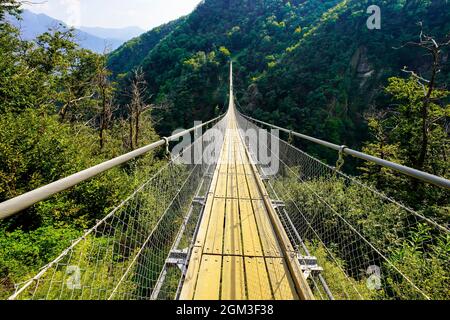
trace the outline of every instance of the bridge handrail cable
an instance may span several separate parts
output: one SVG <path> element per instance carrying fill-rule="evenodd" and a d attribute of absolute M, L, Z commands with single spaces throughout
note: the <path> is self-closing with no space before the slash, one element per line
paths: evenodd
<path fill-rule="evenodd" d="M 450 189 L 450 180 L 412 168 L 408 167 L 389 161 L 354 150 L 345 146 L 342 146 L 319 139 L 287 129 L 265 122 L 252 118 L 241 113 L 242 116 L 248 120 L 267 126 L 300 138 L 342 153 L 356 158 L 375 163 L 381 166 L 389 168 L 401 173 L 428 183 L 430 183 L 443 188 Z"/>
<path fill-rule="evenodd" d="M 102 173 L 127 162 L 143 155 L 170 142 L 176 141 L 180 138 L 219 120 L 224 117 L 224 114 L 209 121 L 184 131 L 178 133 L 170 137 L 165 138 L 146 146 L 123 155 L 84 170 L 52 183 L 11 199 L 0 204 L 0 220 L 1 220 L 14 215 L 24 210 L 41 201 L 45 200 L 58 193 L 66 190 L 80 183 L 90 179 Z"/>

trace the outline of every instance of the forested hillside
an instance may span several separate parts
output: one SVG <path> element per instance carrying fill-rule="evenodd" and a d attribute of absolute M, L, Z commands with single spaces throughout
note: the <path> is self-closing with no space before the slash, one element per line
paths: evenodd
<path fill-rule="evenodd" d="M 106 57 L 81 48 L 76 44 L 73 30 L 60 28 L 42 33 L 34 42 L 21 40 L 17 29 L 5 21 L 6 12 L 20 17 L 19 4 L 13 1 L 0 1 L 0 202 L 17 196 L 155 141 L 157 137 L 148 114 L 139 116 L 140 121 L 136 122 L 137 114 L 147 103 L 140 93 L 146 89 L 138 73 L 130 80 L 137 90 L 122 86 L 121 91 L 134 101 L 125 115 L 116 112 L 124 107 L 119 106 L 115 97 L 118 90 L 116 83 L 110 81 L 110 72 L 106 67 Z M 162 158 L 153 154 L 109 171 L 103 175 L 42 202 L 14 217 L 0 221 L 0 299 L 4 299 L 14 292 L 14 285 L 28 278 L 55 257 L 86 229 L 90 227 L 126 197 L 138 185 L 160 166 Z"/>
<path fill-rule="evenodd" d="M 113 72 L 113 76 L 119 78 L 129 72 L 134 68 L 141 64 L 141 63 L 157 44 L 175 29 L 182 24 L 185 19 L 181 18 L 177 20 L 170 22 L 145 33 L 139 37 L 134 38 L 126 43 L 109 55 L 108 60 L 108 68 Z"/>
<path fill-rule="evenodd" d="M 235 61 L 235 89 L 240 107 L 245 113 L 259 119 L 339 144 L 361 149 L 377 156 L 442 176 L 449 176 L 448 151 L 448 130 L 449 96 L 445 89 L 450 80 L 448 36 L 450 32 L 450 3 L 445 0 L 418 1 L 414 0 L 376 1 L 346 0 L 342 1 L 272 0 L 258 1 L 226 0 L 206 0 L 161 41 L 141 59 L 142 52 L 137 49 L 139 58 L 135 60 L 127 53 L 115 52 L 110 59 L 116 65 L 133 60 L 124 68 L 114 69 L 119 75 L 138 65 L 142 67 L 149 85 L 149 92 L 154 102 L 167 106 L 161 111 L 156 109 L 155 114 L 164 119 L 157 127 L 158 132 L 166 135 L 179 126 L 187 127 L 194 120 L 205 120 L 224 111 L 227 99 L 227 62 L 230 57 Z M 352 174 L 366 173 L 368 179 L 412 206 L 428 201 L 411 195 L 410 180 L 402 178 L 392 180 L 391 173 L 379 172 L 373 167 L 356 169 L 358 165 L 353 163 Z M 382 22 L 380 30 L 369 30 L 366 23 L 370 15 L 366 11 L 371 4 L 380 5 Z M 433 75 L 433 57 L 427 49 L 418 45 L 421 33 L 441 45 Z M 333 164 L 336 160 L 336 154 L 317 145 L 300 144 L 305 150 Z M 423 90 L 432 75 L 434 79 L 427 100 L 433 96 L 433 104 L 424 103 Z M 433 202 L 445 202 L 446 195 L 432 193 Z M 132 43 L 123 46 L 132 48 Z"/>
<path fill-rule="evenodd" d="M 155 101 L 169 105 L 170 109 L 164 113 L 165 122 L 157 129 L 166 134 L 175 128 L 186 126 L 195 119 L 208 119 L 222 110 L 227 100 L 227 63 L 230 56 L 239 63 L 237 70 L 242 76 L 237 76 L 237 89 L 245 90 L 252 79 L 258 76 L 284 52 L 286 48 L 300 40 L 301 26 L 313 24 L 325 12 L 339 2 L 335 0 L 327 1 L 235 1 L 208 0 L 204 2 L 176 28 L 172 34 L 162 40 L 153 50 L 149 51 L 144 59 L 135 63 L 142 66 Z M 113 53 L 114 63 L 130 60 L 128 54 Z M 127 68 L 115 71 L 121 74 Z"/>
<path fill-rule="evenodd" d="M 269 120 L 333 142 L 357 146 L 367 139 L 367 123 L 363 114 L 371 108 L 385 105 L 389 102 L 383 91 L 389 77 L 401 75 L 402 67 L 424 71 L 430 63 L 421 50 L 416 48 L 393 49 L 406 42 L 418 39 L 420 31 L 417 22 L 423 21 L 424 30 L 438 39 L 443 38 L 449 29 L 450 13 L 448 0 L 425 1 L 314 1 L 296 0 L 292 1 L 272 0 L 267 1 L 207 0 L 184 21 L 180 21 L 176 30 L 162 41 L 142 59 L 142 50 L 137 50 L 136 56 L 118 51 L 113 54 L 110 63 L 116 73 L 122 73 L 137 65 L 143 66 L 155 101 L 165 101 L 173 106 L 167 116 L 175 121 L 159 128 L 165 133 L 178 126 L 190 123 L 192 119 L 209 118 L 217 105 L 222 107 L 226 99 L 225 62 L 229 54 L 236 61 L 237 87 L 241 104 L 246 111 L 263 120 Z M 382 30 L 368 30 L 365 23 L 369 16 L 365 11 L 370 4 L 379 4 L 382 9 Z M 444 84 L 449 75 L 447 66 L 441 72 L 439 81 Z M 147 48 L 155 46 L 153 41 L 147 41 L 142 37 L 139 42 L 150 42 Z M 119 66 L 123 62 L 128 62 L 126 69 Z M 449 53 L 443 53 L 443 62 L 447 59 Z M 131 43 L 123 46 L 133 48 Z"/>
<path fill-rule="evenodd" d="M 417 23 L 422 21 L 424 32 L 432 35 L 438 40 L 444 40 L 450 29 L 450 5 L 448 1 L 343 1 L 330 11 L 323 15 L 320 21 L 303 29 L 300 41 L 293 46 L 286 48 L 286 53 L 259 78 L 252 83 L 244 101 L 248 104 L 248 109 L 258 117 L 287 126 L 296 124 L 294 128 L 311 135 L 337 143 L 358 146 L 367 139 L 367 122 L 364 116 L 366 112 L 387 107 L 390 101 L 383 88 L 387 86 L 387 78 L 395 76 L 408 77 L 401 71 L 406 65 L 409 70 L 414 70 L 427 77 L 432 60 L 426 56 L 427 52 L 415 47 L 405 47 L 399 50 L 395 49 L 410 41 L 418 41 L 421 30 Z M 366 10 L 371 3 L 381 6 L 382 22 L 381 30 L 369 30 L 366 26 L 367 17 Z M 444 63 L 438 81 L 442 85 L 449 82 L 449 65 Z M 447 61 L 448 49 L 442 55 L 443 62 Z"/>

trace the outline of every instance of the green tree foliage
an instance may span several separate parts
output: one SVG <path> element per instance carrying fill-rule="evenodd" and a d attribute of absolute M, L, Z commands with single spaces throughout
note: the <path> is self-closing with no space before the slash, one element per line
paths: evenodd
<path fill-rule="evenodd" d="M 118 77 L 123 76 L 139 65 L 153 48 L 181 24 L 185 19 L 184 17 L 166 24 L 158 27 L 142 35 L 131 40 L 124 44 L 108 56 L 108 68 Z"/>
<path fill-rule="evenodd" d="M 450 256 L 450 238 L 447 232 L 440 233 L 433 225 L 418 222 L 411 213 L 400 208 L 397 204 L 387 201 L 383 197 L 358 183 L 354 183 L 339 177 L 328 179 L 318 178 L 300 182 L 294 171 L 283 179 L 279 179 L 273 186 L 275 190 L 286 190 L 283 195 L 287 210 L 293 218 L 301 211 L 300 217 L 294 218 L 301 225 L 306 225 L 303 239 L 311 254 L 317 257 L 320 265 L 324 270 L 322 274 L 336 299 L 425 299 L 411 284 L 411 281 L 432 299 L 449 299 L 450 269 L 448 263 Z M 365 272 L 368 266 L 375 263 L 382 268 L 382 290 L 378 291 L 368 290 L 366 285 L 369 275 Z M 375 248 L 387 258 L 382 260 L 378 253 L 370 251 Z M 406 277 L 400 276 L 398 271 L 402 272 Z"/>
<path fill-rule="evenodd" d="M 71 244 L 71 240 L 81 235 L 80 230 L 76 230 L 72 228 L 56 228 L 51 226 L 47 226 L 36 229 L 30 232 L 26 232 L 19 229 L 9 233 L 0 235 L 0 299 L 6 299 L 15 289 L 15 285 L 27 280 L 33 276 L 30 272 L 36 272 L 40 266 L 44 265 L 57 256 Z"/>
<path fill-rule="evenodd" d="M 125 153 L 129 150 L 126 137 L 129 130 L 126 113 L 121 113 L 116 97 L 116 85 L 111 79 L 105 57 L 80 48 L 74 42 L 73 31 L 62 26 L 51 29 L 32 41 L 21 41 L 18 31 L 4 20 L 5 14 L 19 14 L 17 6 L 8 6 L 15 1 L 2 1 L 0 8 L 0 202 L 14 197 Z M 20 214 L 0 222 L 0 297 L 5 298 L 13 292 L 14 284 L 26 280 L 57 255 L 86 229 L 91 227 L 161 166 L 161 162 L 153 155 L 148 155 L 118 168 L 113 169 L 98 177 L 41 202 Z M 136 148 L 157 140 L 149 115 L 140 115 L 140 139 L 136 141 Z"/>
<path fill-rule="evenodd" d="M 308 25 L 320 17 L 322 12 L 336 4 L 338 0 L 315 2 L 298 0 L 289 2 L 278 0 L 238 1 L 208 0 L 203 3 L 190 15 L 178 23 L 177 27 L 152 49 L 147 52 L 145 59 L 136 62 L 135 66 L 140 65 L 143 69 L 155 102 L 167 104 L 170 108 L 157 115 L 171 121 L 157 126 L 160 133 L 166 135 L 176 128 L 185 126 L 195 120 L 208 120 L 213 114 L 217 105 L 223 113 L 227 102 L 228 64 L 230 54 L 236 62 L 236 69 L 239 74 L 236 85 L 238 96 L 242 95 L 251 78 L 260 75 L 282 55 L 287 47 L 294 45 L 298 38 L 292 37 L 299 26 Z M 128 54 L 117 51 L 109 63 L 120 64 L 130 60 Z M 123 68 L 114 72 L 118 75 L 128 72 L 131 68 Z M 197 68 L 190 68 L 188 64 L 196 60 Z M 208 58 L 202 62 L 199 56 L 204 54 Z M 267 56 L 272 56 L 273 60 L 267 61 Z M 211 53 L 216 55 L 213 63 Z M 144 36 L 139 41 L 145 42 Z M 130 48 L 135 41 L 129 43 Z"/>
<path fill-rule="evenodd" d="M 143 67 L 154 101 L 172 106 L 160 115 L 173 121 L 157 127 L 160 133 L 167 135 L 174 129 L 194 120 L 207 120 L 217 105 L 223 110 L 226 105 L 228 68 L 221 63 L 219 67 L 202 76 L 202 86 L 188 86 L 190 73 L 198 73 L 198 68 L 185 69 L 185 62 L 201 52 L 227 55 L 220 47 L 226 47 L 235 62 L 235 90 L 245 112 L 263 120 L 337 143 L 359 148 L 369 137 L 364 115 L 371 105 L 387 105 L 390 97 L 380 88 L 386 85 L 388 78 L 400 74 L 402 68 L 406 65 L 413 69 L 420 69 L 429 64 L 420 52 L 409 48 L 392 49 L 416 38 L 420 31 L 416 23 L 421 20 L 427 32 L 442 38 L 448 32 L 450 19 L 448 2 L 440 0 L 418 2 L 414 0 L 381 1 L 293 1 L 271 0 L 266 1 L 206 0 L 190 15 L 180 22 L 174 30 L 148 51 L 145 57 L 135 64 Z M 366 12 L 368 5 L 377 4 L 382 8 L 382 30 L 367 30 L 366 21 L 369 16 Z M 317 146 L 305 144 L 304 149 L 332 162 L 336 161 L 336 155 Z M 449 69 L 445 64 L 438 78 L 444 83 L 449 76 Z M 113 61 L 130 61 L 128 55 L 117 52 Z M 192 94 L 190 101 L 182 97 L 188 88 Z M 208 85 L 218 78 L 218 87 Z M 129 69 L 116 70 L 116 74 L 126 73 Z M 186 120 L 179 117 L 182 113 L 188 116 Z M 441 56 L 445 57 L 449 54 L 445 49 Z"/>
<path fill-rule="evenodd" d="M 4 21 L 2 20 L 4 19 L 6 14 L 15 15 L 13 16 L 18 16 L 20 12 L 20 1 L 16 0 L 0 0 L 0 21 Z"/>
<path fill-rule="evenodd" d="M 392 49 L 408 41 L 416 40 L 420 30 L 417 26 L 417 21 L 422 21 L 427 31 L 441 38 L 449 31 L 448 2 L 442 1 L 419 2 L 415 1 L 343 1 L 328 10 L 322 11 L 322 16 L 308 25 L 302 25 L 302 32 L 296 43 L 288 47 L 285 53 L 278 60 L 275 67 L 272 63 L 267 71 L 253 80 L 242 104 L 247 106 L 246 113 L 252 113 L 262 119 L 337 143 L 359 148 L 361 143 L 367 139 L 367 125 L 363 115 L 371 105 L 387 105 L 389 97 L 380 88 L 386 84 L 389 77 L 400 74 L 405 64 L 413 69 L 422 69 L 429 64 L 420 51 L 405 47 L 400 50 Z M 366 26 L 367 15 L 366 10 L 371 3 L 382 7 L 382 30 L 368 30 Z M 335 162 L 335 155 L 331 158 L 319 148 L 309 145 L 302 145 L 309 151 Z M 444 65 L 439 78 L 443 81 L 448 78 L 449 68 Z M 255 87 L 259 94 L 254 96 Z"/>
<path fill-rule="evenodd" d="M 418 167 L 419 159 L 423 142 L 423 114 L 424 88 L 413 75 L 409 79 L 397 78 L 391 78 L 386 90 L 392 97 L 395 104 L 392 110 L 375 113 L 369 117 L 369 126 L 373 139 L 365 146 L 364 151 L 370 154 L 411 167 L 424 170 L 442 177 L 449 177 L 449 139 L 446 131 L 448 117 L 450 113 L 450 106 L 448 102 L 448 91 L 440 89 L 433 90 L 426 120 L 429 124 L 427 131 L 427 151 L 423 167 Z M 382 189 L 416 209 L 423 210 L 426 216 L 435 218 L 446 224 L 450 219 L 448 211 L 448 191 L 427 185 L 395 173 L 391 170 L 370 164 L 366 164 L 362 169 L 363 174 L 369 181 L 373 181 L 378 188 Z"/>

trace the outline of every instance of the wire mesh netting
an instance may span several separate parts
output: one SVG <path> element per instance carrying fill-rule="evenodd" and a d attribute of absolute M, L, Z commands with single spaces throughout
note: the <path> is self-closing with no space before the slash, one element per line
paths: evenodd
<path fill-rule="evenodd" d="M 448 224 L 444 226 L 388 197 L 375 189 L 333 167 L 329 166 L 241 116 L 237 115 L 241 136 L 257 138 L 245 140 L 251 156 L 258 168 L 288 236 L 297 251 L 299 261 L 316 298 L 321 299 L 449 299 L 450 275 L 450 239 Z M 136 299 L 177 299 L 186 267 L 203 211 L 203 206 L 217 163 L 227 124 L 224 118 L 174 158 L 119 206 L 77 240 L 56 259 L 42 269 L 40 273 L 17 290 L 11 299 Z M 213 151 L 208 162 L 202 157 L 205 150 Z"/>
<path fill-rule="evenodd" d="M 447 226 L 443 226 L 386 196 L 382 193 L 333 167 L 329 166 L 279 138 L 277 134 L 264 130 L 241 115 L 238 115 L 239 128 L 248 136 L 250 131 L 257 132 L 257 146 L 248 145 L 254 161 L 258 167 L 281 220 L 293 245 L 298 249 L 298 255 L 308 281 L 317 299 L 450 299 L 450 234 Z"/>
<path fill-rule="evenodd" d="M 175 156 L 156 174 L 91 229 L 78 239 L 56 259 L 45 267 L 32 279 L 24 284 L 10 299 L 77 300 L 90 300 L 131 299 L 135 300 L 156 299 L 172 299 L 176 297 L 182 275 L 185 268 L 184 262 L 189 254 L 191 244 L 199 218 L 202 213 L 202 205 L 195 205 L 195 198 L 206 195 L 219 154 L 213 146 L 221 146 L 224 141 L 216 141 L 225 130 L 225 123 L 222 119 L 192 143 L 182 149 L 180 154 Z M 197 156 L 203 156 L 203 150 L 208 150 L 208 161 L 195 161 Z"/>

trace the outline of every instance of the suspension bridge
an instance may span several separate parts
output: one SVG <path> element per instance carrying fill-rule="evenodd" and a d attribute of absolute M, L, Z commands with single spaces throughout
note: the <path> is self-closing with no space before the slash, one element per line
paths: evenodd
<path fill-rule="evenodd" d="M 205 129 L 204 133 L 178 155 L 173 156 L 165 166 L 119 205 L 29 280 L 17 285 L 10 299 L 51 300 L 55 299 L 136 300 L 174 299 L 187 300 L 247 300 L 380 299 L 432 299 L 433 295 L 426 283 L 417 278 L 420 268 L 412 270 L 395 255 L 396 250 L 405 246 L 413 230 L 425 224 L 432 235 L 416 245 L 424 253 L 441 239 L 449 238 L 449 228 L 399 203 L 353 177 L 343 173 L 341 169 L 344 154 L 362 159 L 423 181 L 435 187 L 450 190 L 450 181 L 353 150 L 269 124 L 243 115 L 236 110 L 233 89 L 233 69 L 230 65 L 230 99 L 227 113 L 206 123 L 104 163 L 0 204 L 0 219 L 10 217 L 35 204 L 113 168 L 184 137 Z M 300 150 L 290 142 L 295 136 L 337 151 L 339 158 L 337 166 L 332 167 Z M 210 161 L 181 161 L 187 155 L 198 156 L 198 150 L 213 150 Z M 377 234 L 371 234 L 365 229 L 367 220 L 376 225 Z M 415 257 L 420 263 L 429 264 L 432 259 L 423 254 Z M 276 129 L 290 136 L 285 141 L 268 129 Z M 359 200 L 348 204 L 346 196 Z M 261 153 L 269 156 L 262 162 Z M 247 132 L 256 132 L 253 138 Z"/>

